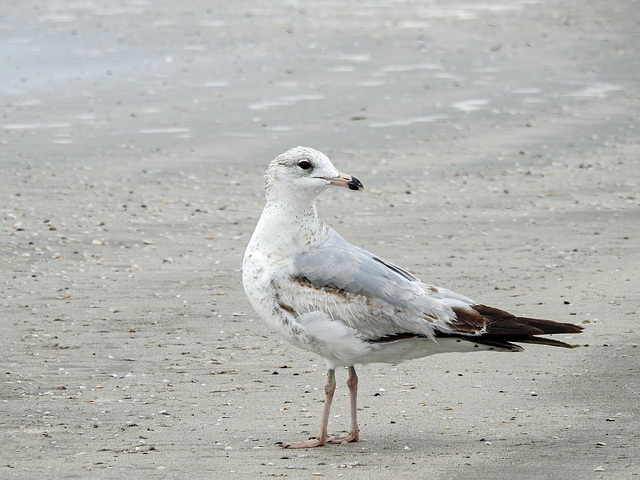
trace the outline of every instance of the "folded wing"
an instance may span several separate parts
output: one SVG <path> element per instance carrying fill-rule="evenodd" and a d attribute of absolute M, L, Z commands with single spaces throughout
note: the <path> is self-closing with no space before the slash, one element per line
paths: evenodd
<path fill-rule="evenodd" d="M 415 335 L 430 337 L 457 337 L 502 349 L 517 350 L 521 348 L 509 342 L 534 343 L 568 347 L 566 343 L 538 336 L 557 333 L 579 333 L 583 328 L 572 324 L 515 316 L 505 311 L 479 304 L 464 296 L 449 290 L 425 284 L 405 270 L 345 241 L 335 232 L 323 246 L 297 256 L 291 267 L 282 271 L 274 281 L 279 306 L 297 317 L 312 312 L 323 312 L 334 321 L 338 321 L 355 330 L 365 340 L 378 341 Z"/>
<path fill-rule="evenodd" d="M 326 312 L 333 320 L 339 321 L 354 329 L 365 338 L 373 340 L 404 334 L 412 334 L 434 337 L 438 331 L 452 334 L 456 332 L 457 317 L 452 307 L 464 307 L 475 303 L 466 297 L 422 283 L 407 271 L 347 242 L 334 232 L 332 238 L 321 247 L 295 257 L 292 267 L 281 272 L 274 282 L 280 306 L 299 316 L 314 311 Z M 484 321 L 471 325 L 465 324 L 464 332 L 468 335 L 480 334 L 484 328 Z"/>

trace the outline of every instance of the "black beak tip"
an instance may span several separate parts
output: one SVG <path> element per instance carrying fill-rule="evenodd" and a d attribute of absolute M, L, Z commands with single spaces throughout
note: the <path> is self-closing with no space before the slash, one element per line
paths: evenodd
<path fill-rule="evenodd" d="M 355 177 L 352 176 L 350 181 L 349 181 L 347 185 L 350 190 L 363 190 L 364 188 L 363 184 Z"/>

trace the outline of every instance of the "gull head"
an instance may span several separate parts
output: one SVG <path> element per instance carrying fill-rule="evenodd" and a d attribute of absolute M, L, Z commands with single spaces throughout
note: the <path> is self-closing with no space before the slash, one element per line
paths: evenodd
<path fill-rule="evenodd" d="M 265 177 L 265 181 L 267 196 L 282 195 L 289 197 L 294 196 L 298 198 L 312 199 L 329 186 L 338 186 L 347 188 L 351 190 L 364 190 L 363 184 L 356 178 L 340 172 L 334 166 L 327 156 L 320 152 L 311 148 L 303 147 L 295 147 L 276 157 L 268 167 Z"/>

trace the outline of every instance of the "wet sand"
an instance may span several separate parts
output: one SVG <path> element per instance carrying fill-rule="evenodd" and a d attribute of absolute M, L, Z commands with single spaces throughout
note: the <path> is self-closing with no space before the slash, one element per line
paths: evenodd
<path fill-rule="evenodd" d="M 4 103 L 0 132 L 0 177 L 2 197 L 2 374 L 0 426 L 3 478 L 207 478 L 307 477 L 393 478 L 637 478 L 640 474 L 637 446 L 640 441 L 638 320 L 640 255 L 639 35 L 637 7 L 631 2 L 547 2 L 264 2 L 14 3 L 3 8 L 1 87 Z M 583 345 L 573 350 L 530 346 L 522 353 L 441 355 L 396 365 L 360 366 L 360 443 L 286 452 L 273 444 L 315 435 L 321 413 L 326 369 L 319 357 L 290 347 L 264 327 L 244 297 L 240 276 L 241 257 L 263 205 L 262 174 L 271 158 L 297 144 L 317 148 L 365 184 L 365 192 L 329 191 L 317 203 L 321 215 L 348 240 L 405 267 L 427 282 L 451 288 L 484 303 L 526 315 L 584 324 L 586 332 L 568 340 Z M 339 386 L 329 429 L 338 433 L 347 428 L 346 372 L 338 371 Z"/>

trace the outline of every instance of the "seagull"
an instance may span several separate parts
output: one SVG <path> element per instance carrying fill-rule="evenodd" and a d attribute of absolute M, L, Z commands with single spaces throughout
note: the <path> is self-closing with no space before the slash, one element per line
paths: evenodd
<path fill-rule="evenodd" d="M 295 147 L 280 155 L 270 163 L 265 176 L 266 204 L 244 255 L 242 271 L 245 292 L 253 308 L 269 327 L 297 347 L 315 353 L 324 359 L 328 368 L 324 407 L 318 435 L 307 440 L 277 443 L 284 448 L 307 448 L 358 441 L 357 402 L 358 377 L 354 366 L 358 364 L 381 363 L 397 364 L 403 361 L 440 353 L 490 350 L 516 352 L 524 349 L 516 343 L 529 343 L 571 348 L 570 344 L 539 335 L 548 334 L 576 334 L 582 331 L 581 326 L 547 320 L 522 317 L 479 303 L 451 290 L 424 283 L 406 270 L 348 242 L 318 217 L 314 202 L 315 197 L 332 185 L 356 191 L 365 189 L 356 177 L 339 172 L 324 153 L 305 147 Z M 350 404 L 350 428 L 347 435 L 328 436 L 328 420 L 336 386 L 335 371 L 337 367 L 347 367 Z"/>

